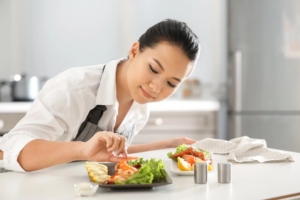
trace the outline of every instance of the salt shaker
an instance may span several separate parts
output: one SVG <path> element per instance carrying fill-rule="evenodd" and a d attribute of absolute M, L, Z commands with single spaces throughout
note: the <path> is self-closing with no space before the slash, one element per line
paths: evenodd
<path fill-rule="evenodd" d="M 208 164 L 206 163 L 195 163 L 194 166 L 194 180 L 196 184 L 206 184 L 207 182 Z"/>
<path fill-rule="evenodd" d="M 231 181 L 231 163 L 218 163 L 218 182 L 221 183 L 230 183 Z"/>

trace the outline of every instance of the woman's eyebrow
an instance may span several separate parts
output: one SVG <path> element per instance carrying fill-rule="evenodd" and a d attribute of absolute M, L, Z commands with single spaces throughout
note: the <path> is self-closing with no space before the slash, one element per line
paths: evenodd
<path fill-rule="evenodd" d="M 152 59 L 158 64 L 160 68 L 164 71 L 164 69 L 160 62 L 154 58 Z"/>
<path fill-rule="evenodd" d="M 164 69 L 160 62 L 154 58 L 152 59 L 158 64 L 160 68 L 164 71 Z M 181 82 L 181 79 L 175 77 L 171 77 L 174 79 L 178 81 L 179 82 Z"/>

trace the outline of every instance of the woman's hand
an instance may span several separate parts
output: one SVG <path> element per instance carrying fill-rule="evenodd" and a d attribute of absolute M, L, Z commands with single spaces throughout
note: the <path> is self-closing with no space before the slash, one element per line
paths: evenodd
<path fill-rule="evenodd" d="M 196 142 L 195 140 L 189 138 L 181 137 L 182 138 L 178 138 L 170 139 L 168 143 L 169 143 L 168 147 L 171 148 L 175 148 L 180 145 L 185 144 L 190 145 Z"/>
<path fill-rule="evenodd" d="M 101 131 L 102 132 L 97 132 L 91 139 L 86 142 L 83 142 L 81 151 L 84 159 L 87 160 L 99 162 L 120 162 L 120 160 L 124 157 L 127 157 L 126 140 L 126 138 L 122 136 L 115 134 L 111 132 Z M 122 154 L 123 157 L 118 157 L 114 154 L 115 149 L 116 150 L 117 150 L 116 154 L 118 155 Z"/>

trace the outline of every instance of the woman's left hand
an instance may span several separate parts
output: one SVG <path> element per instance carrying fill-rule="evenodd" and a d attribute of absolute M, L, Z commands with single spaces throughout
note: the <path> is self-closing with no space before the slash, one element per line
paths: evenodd
<path fill-rule="evenodd" d="M 189 138 L 182 137 L 178 138 L 170 139 L 168 143 L 169 143 L 169 148 L 175 148 L 180 145 L 185 144 L 190 145 L 196 142 L 197 141 Z"/>

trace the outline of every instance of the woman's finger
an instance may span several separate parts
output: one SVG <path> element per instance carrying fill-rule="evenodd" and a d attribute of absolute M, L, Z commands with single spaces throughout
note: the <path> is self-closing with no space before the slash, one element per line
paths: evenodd
<path fill-rule="evenodd" d="M 120 141 L 121 141 L 120 137 L 116 134 L 113 134 L 112 136 L 113 140 L 113 144 L 112 145 L 108 150 L 109 151 L 114 151 L 119 148 Z"/>
<path fill-rule="evenodd" d="M 126 138 L 122 136 L 118 136 L 120 137 L 120 142 L 118 150 L 116 153 L 116 155 L 118 155 L 124 152 L 125 151 L 126 151 L 125 147 L 126 149 Z"/>
<path fill-rule="evenodd" d="M 191 139 L 187 142 L 190 144 L 192 144 L 196 142 L 196 141 Z"/>
<path fill-rule="evenodd" d="M 189 145 L 195 143 L 196 141 L 192 139 L 188 138 L 182 138 L 182 142 Z"/>
<path fill-rule="evenodd" d="M 124 159 L 124 157 L 112 156 L 109 161 L 110 162 L 117 163 L 121 162 L 122 159 Z"/>
<path fill-rule="evenodd" d="M 113 138 L 111 134 L 108 133 L 110 132 L 98 132 L 99 137 L 98 135 L 98 137 L 103 138 L 106 142 L 106 148 L 110 148 L 113 144 Z"/>
<path fill-rule="evenodd" d="M 127 150 L 125 150 L 122 154 L 123 157 L 127 158 L 128 156 Z"/>

